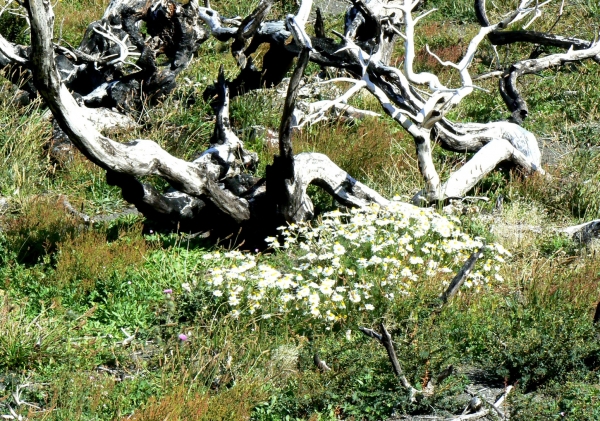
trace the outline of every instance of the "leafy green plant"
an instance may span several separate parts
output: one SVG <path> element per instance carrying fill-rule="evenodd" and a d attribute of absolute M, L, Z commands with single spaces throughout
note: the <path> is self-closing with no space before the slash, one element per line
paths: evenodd
<path fill-rule="evenodd" d="M 551 256 L 561 252 L 567 254 L 576 254 L 579 250 L 579 245 L 575 243 L 572 239 L 565 235 L 553 235 L 548 237 L 544 237 L 540 242 L 540 250 L 544 255 Z"/>
<path fill-rule="evenodd" d="M 589 309 L 598 295 L 598 286 L 592 279 L 598 275 L 598 265 L 590 259 L 585 266 L 576 271 L 571 271 L 567 277 L 559 262 L 543 261 L 534 266 L 535 277 L 523 280 L 522 287 L 499 299 L 493 296 L 483 296 L 475 302 L 468 302 L 461 312 L 445 316 L 439 321 L 459 351 L 467 355 L 500 381 L 511 383 L 517 382 L 525 390 L 529 391 L 553 381 L 559 381 L 569 375 L 585 376 L 598 368 L 600 347 L 594 339 L 597 334 L 597 327 L 593 324 Z"/>
<path fill-rule="evenodd" d="M 513 419 L 521 421 L 533 419 L 563 419 L 587 421 L 597 420 L 600 415 L 600 391 L 597 386 L 593 384 L 595 379 L 591 378 L 588 383 L 579 381 L 561 381 L 553 382 L 539 392 L 526 394 L 518 393 L 511 397 L 510 402 L 515 411 Z"/>

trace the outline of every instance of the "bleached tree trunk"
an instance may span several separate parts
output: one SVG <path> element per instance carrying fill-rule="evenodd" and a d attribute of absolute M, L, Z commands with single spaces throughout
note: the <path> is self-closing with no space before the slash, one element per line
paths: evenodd
<path fill-rule="evenodd" d="M 50 4 L 42 0 L 31 0 L 28 5 L 32 36 L 32 69 L 36 86 L 60 125 L 72 141 L 90 160 L 106 170 L 109 183 L 119 186 L 125 198 L 135 204 L 141 212 L 149 216 L 177 222 L 184 221 L 198 229 L 223 224 L 222 230 L 231 230 L 235 227 L 245 226 L 252 232 L 257 222 L 270 221 L 269 226 L 259 227 L 261 240 L 269 230 L 286 221 L 291 222 L 305 220 L 312 217 L 312 204 L 305 191 L 310 183 L 319 184 L 346 205 L 362 206 L 374 202 L 384 205 L 388 202 L 375 192 L 355 180 L 321 154 L 304 154 L 294 157 L 290 148 L 291 136 L 290 120 L 298 87 L 307 59 L 306 53 L 303 66 L 299 66 L 294 83 L 290 83 L 290 95 L 282 123 L 281 138 L 283 155 L 292 166 L 291 176 L 279 179 L 263 180 L 244 174 L 244 170 L 256 165 L 257 156 L 248 152 L 229 126 L 228 91 L 222 72 L 219 78 L 220 107 L 210 148 L 193 162 L 187 162 L 171 155 L 151 140 L 140 139 L 125 143 L 116 142 L 103 135 L 87 120 L 82 118 L 82 109 L 63 83 L 56 66 L 51 38 L 54 18 Z M 138 178 L 150 175 L 158 176 L 171 183 L 172 191 L 160 194 L 152 186 L 139 182 Z M 267 193 L 272 190 L 279 191 L 274 184 L 283 181 L 289 194 L 282 196 Z"/>
<path fill-rule="evenodd" d="M 80 46 L 74 52 L 52 43 L 53 14 L 49 2 L 31 0 L 27 5 L 31 24 L 32 40 L 31 53 L 0 38 L 0 53 L 14 64 L 31 71 L 36 88 L 48 104 L 61 128 L 89 159 L 107 171 L 107 181 L 122 188 L 123 196 L 148 217 L 199 230 L 237 231 L 240 227 L 260 237 L 280 223 L 312 219 L 314 210 L 306 191 L 309 184 L 320 185 L 344 206 L 364 206 L 371 203 L 388 204 L 386 199 L 354 179 L 322 154 L 293 154 L 292 125 L 296 96 L 309 60 L 324 67 L 335 67 L 346 73 L 336 81 L 353 81 L 353 87 L 340 97 L 314 106 L 306 118 L 322 118 L 327 108 L 347 103 L 351 96 L 363 89 L 373 94 L 385 112 L 414 138 L 417 158 L 426 188 L 413 199 L 422 204 L 463 196 L 502 161 L 511 161 L 529 173 L 543 173 L 536 137 L 514 122 L 455 123 L 445 116 L 475 89 L 468 69 L 482 40 L 500 36 L 508 25 L 537 16 L 543 5 L 527 0 L 497 23 L 488 23 L 481 2 L 476 2 L 483 27 L 470 42 L 463 58 L 458 63 L 440 62 L 457 70 L 461 86 L 447 87 L 432 73 L 414 71 L 415 41 L 419 21 L 430 12 L 418 12 L 419 2 L 396 1 L 390 2 L 356 0 L 347 15 L 344 33 L 335 33 L 337 40 L 326 37 L 322 20 L 316 22 L 316 37 L 309 37 L 305 30 L 313 1 L 304 1 L 296 15 L 288 15 L 284 21 L 266 21 L 272 0 L 264 0 L 244 19 L 226 19 L 207 4 L 202 8 L 195 0 L 183 3 L 166 0 L 149 4 L 136 0 L 113 0 L 101 20 L 90 25 Z M 218 111 L 210 148 L 192 163 L 173 156 L 151 140 L 140 139 L 125 143 L 116 142 L 101 133 L 97 127 L 120 123 L 109 113 L 91 113 L 88 108 L 121 99 L 126 108 L 133 109 L 140 84 L 150 87 L 151 96 L 165 94 L 174 87 L 175 78 L 209 34 L 223 41 L 232 40 L 231 49 L 241 72 L 233 81 L 227 81 L 222 74 L 212 90 Z M 247 151 L 229 124 L 229 97 L 242 91 L 278 83 L 299 57 L 288 89 L 280 130 L 280 149 L 264 180 L 250 175 L 258 156 Z M 523 103 L 514 85 L 520 75 L 585 59 L 598 59 L 599 44 L 584 45 L 575 39 L 567 52 L 520 61 L 506 70 L 504 86 L 518 97 L 514 103 Z M 93 65 L 114 76 L 123 66 L 139 68 L 129 79 L 102 83 L 83 95 L 69 92 L 69 82 L 85 75 L 85 67 Z M 433 148 L 436 143 L 451 151 L 474 154 L 467 163 L 442 181 L 433 161 Z M 402 70 L 389 65 L 389 46 L 397 39 L 404 43 L 405 57 Z M 162 193 L 140 179 L 148 176 L 160 176 L 172 186 Z M 270 45 L 261 65 L 253 62 L 252 55 L 264 42 Z M 569 39 L 534 35 L 536 41 L 547 39 L 551 45 L 567 45 Z M 171 65 L 159 69 L 156 64 L 156 54 L 166 54 Z M 150 37 L 142 37 L 138 27 L 141 20 L 147 23 Z M 510 109 L 522 117 L 524 108 L 516 105 Z"/>

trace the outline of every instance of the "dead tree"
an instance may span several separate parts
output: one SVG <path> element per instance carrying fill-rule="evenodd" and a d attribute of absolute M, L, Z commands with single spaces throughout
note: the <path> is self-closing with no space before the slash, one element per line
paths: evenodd
<path fill-rule="evenodd" d="M 308 61 L 341 70 L 346 74 L 326 83 L 349 82 L 354 86 L 342 97 L 322 104 L 328 108 L 332 102 L 343 102 L 362 89 L 372 93 L 384 110 L 414 138 L 419 166 L 427 188 L 413 199 L 421 204 L 463 196 L 502 161 L 512 161 L 529 173 L 542 172 L 537 138 L 518 124 L 528 114 L 515 84 L 518 77 L 529 72 L 598 57 L 600 44 L 556 36 L 504 33 L 508 25 L 537 17 L 546 3 L 524 0 L 496 24 L 487 21 L 483 0 L 475 3 L 482 26 L 459 63 L 441 62 L 457 70 L 462 84 L 455 88 L 444 86 L 435 74 L 414 71 L 416 26 L 427 13 L 418 11 L 419 1 L 355 0 L 347 15 L 344 33 L 333 32 L 337 39 L 327 37 L 318 18 L 315 38 L 305 32 L 313 1 L 304 0 L 298 12 L 282 21 L 266 21 L 273 0 L 263 0 L 246 19 L 226 19 L 206 3 L 203 8 L 194 0 L 188 2 L 113 0 L 101 21 L 91 24 L 79 48 L 68 48 L 52 42 L 53 14 L 48 1 L 31 0 L 26 3 L 31 27 L 31 47 L 29 51 L 0 38 L 0 52 L 14 64 L 32 72 L 34 86 L 49 106 L 57 122 L 82 153 L 107 172 L 107 181 L 122 188 L 123 197 L 151 219 L 170 222 L 193 231 L 236 232 L 241 228 L 246 237 L 263 238 L 268 231 L 283 223 L 307 220 L 314 216 L 313 204 L 305 192 L 309 184 L 321 186 L 344 206 L 386 205 L 387 200 L 343 171 L 324 155 L 316 153 L 294 155 L 291 137 L 296 95 Z M 201 43 L 211 35 L 222 41 L 232 40 L 231 50 L 240 69 L 239 76 L 228 82 L 222 74 L 210 94 L 215 100 L 218 111 L 210 148 L 191 163 L 174 157 L 150 140 L 140 139 L 118 144 L 98 131 L 118 113 L 100 114 L 91 107 L 126 104 L 120 108 L 135 108 L 142 92 L 151 97 L 169 93 L 176 78 Z M 501 86 L 513 117 L 510 121 L 458 124 L 445 116 L 476 88 L 468 71 L 479 46 L 487 37 L 493 42 L 532 42 L 568 48 L 564 53 L 538 56 L 510 65 L 503 74 Z M 248 152 L 229 124 L 229 95 L 278 84 L 297 60 L 289 86 L 280 129 L 279 152 L 263 180 L 248 172 L 256 165 L 257 155 Z M 437 143 L 445 149 L 475 155 L 443 183 L 433 163 L 432 146 Z M 402 69 L 388 65 L 390 47 L 396 40 L 404 45 L 405 56 Z M 150 175 L 163 177 L 172 187 L 161 193 L 142 179 Z M 262 43 L 270 47 L 261 64 L 254 62 L 252 55 Z M 166 66 L 157 66 L 156 57 L 163 54 L 170 60 Z M 147 23 L 149 36 L 140 35 L 139 22 Z"/>
<path fill-rule="evenodd" d="M 463 196 L 502 161 L 511 161 L 528 173 L 545 173 L 541 167 L 541 156 L 536 137 L 520 125 L 527 116 L 526 105 L 515 84 L 521 75 L 588 59 L 598 60 L 600 44 L 577 39 L 530 31 L 507 31 L 508 26 L 524 21 L 526 27 L 541 14 L 550 1 L 540 3 L 532 0 L 522 0 L 517 8 L 506 13 L 498 22 L 490 23 L 487 17 L 484 0 L 475 0 L 475 7 L 481 28 L 478 34 L 471 40 L 463 57 L 458 63 L 444 62 L 431 53 L 442 65 L 454 68 L 460 77 L 461 85 L 455 88 L 444 86 L 436 75 L 428 72 L 414 72 L 415 35 L 418 22 L 432 11 L 418 12 L 419 1 L 390 0 L 353 0 L 353 7 L 347 12 L 344 34 L 334 32 L 338 41 L 324 36 L 321 22 L 317 19 L 315 37 L 309 37 L 294 26 L 294 19 L 288 17 L 285 22 L 267 22 L 258 26 L 248 48 L 241 55 L 249 57 L 261 43 L 269 43 L 269 51 L 286 51 L 298 54 L 304 44 L 310 51 L 309 60 L 324 66 L 344 70 L 349 77 L 337 78 L 327 82 L 349 82 L 355 85 L 339 99 L 324 102 L 323 107 L 330 107 L 337 102 L 344 102 L 361 89 L 369 91 L 381 104 L 382 108 L 414 138 L 419 166 L 426 188 L 413 198 L 415 203 L 428 203 Z M 564 53 L 545 55 L 511 64 L 503 71 L 500 83 L 500 91 L 512 115 L 507 121 L 479 123 L 459 123 L 451 121 L 445 116 L 476 88 L 468 70 L 480 45 L 486 39 L 497 44 L 520 42 L 566 48 Z M 432 145 L 436 143 L 450 151 L 475 154 L 471 159 L 444 182 L 440 178 L 432 160 Z M 404 42 L 404 59 L 402 70 L 388 65 L 389 46 L 393 39 L 392 33 Z M 262 68 L 253 71 L 262 74 L 288 66 L 285 60 L 274 67 L 265 57 Z M 303 1 L 296 20 L 303 25 L 312 1 Z M 248 61 L 240 65 L 240 75 L 231 83 L 236 86 L 248 71 Z M 297 42 L 285 44 L 291 33 Z M 318 109 L 305 118 L 321 115 Z"/>
<path fill-rule="evenodd" d="M 329 191 L 340 203 L 350 206 L 362 206 L 374 202 L 385 205 L 387 200 L 351 177 L 322 154 L 312 153 L 299 154 L 290 159 L 291 147 L 276 159 L 275 171 L 285 177 L 280 180 L 261 180 L 247 174 L 245 169 L 256 163 L 256 155 L 245 151 L 242 143 L 231 129 L 228 116 L 228 89 L 221 74 L 219 86 L 220 107 L 210 148 L 194 161 L 186 162 L 169 154 L 153 141 L 140 139 L 127 143 L 118 143 L 101 134 L 89 120 L 80 118 L 83 108 L 75 99 L 63 82 L 53 56 L 52 30 L 54 17 L 50 5 L 42 0 L 31 0 L 28 5 L 32 37 L 31 49 L 33 82 L 50 108 L 61 127 L 80 151 L 93 162 L 106 170 L 108 182 L 121 188 L 125 199 L 136 205 L 140 211 L 151 218 L 172 221 L 196 230 L 218 229 L 231 231 L 236 227 L 246 227 L 246 234 L 256 231 L 263 233 L 281 223 L 309 219 L 313 216 L 312 204 L 306 193 L 307 185 L 317 183 Z M 291 133 L 289 122 L 294 106 L 294 92 L 301 77 L 300 73 L 290 85 L 290 93 L 283 119 L 280 143 L 289 146 Z M 140 182 L 138 178 L 150 175 L 160 176 L 171 184 L 172 189 L 164 193 L 156 191 L 151 185 Z M 268 194 L 267 190 L 287 191 L 288 204 L 283 203 L 277 195 Z M 306 65 L 307 54 L 303 53 L 298 65 L 299 70 Z"/>
<path fill-rule="evenodd" d="M 102 18 L 89 25 L 79 46 L 74 47 L 60 39 L 51 45 L 61 81 L 67 86 L 80 105 L 90 108 L 118 109 L 123 114 L 140 108 L 142 104 L 170 93 L 176 85 L 176 77 L 188 64 L 200 45 L 211 36 L 202 23 L 197 2 L 178 2 L 170 0 L 151 3 L 139 0 L 123 0 L 110 3 Z M 9 78 L 28 93 L 29 98 L 34 98 L 38 91 L 30 81 L 34 58 L 29 47 L 14 44 L 0 36 L 0 67 Z M 99 124 L 111 114 L 101 110 L 97 120 Z M 142 27 L 146 28 L 148 35 L 142 34 Z"/>
<path fill-rule="evenodd" d="M 310 50 L 310 60 L 325 67 L 333 67 L 346 71 L 349 77 L 330 80 L 354 83 L 354 87 L 338 100 L 345 102 L 353 94 L 364 88 L 377 98 L 386 112 L 412 135 L 415 141 L 419 167 L 427 187 L 412 200 L 418 203 L 427 203 L 463 196 L 502 161 L 511 161 L 529 173 L 544 173 L 541 167 L 541 156 L 536 137 L 519 125 L 527 116 L 526 104 L 515 85 L 521 75 L 588 59 L 597 60 L 600 46 L 593 42 L 530 31 L 506 31 L 507 26 L 525 21 L 525 27 L 538 17 L 549 2 L 521 1 L 517 8 L 508 12 L 502 19 L 494 23 L 488 22 L 484 0 L 475 1 L 475 6 L 481 26 L 479 33 L 472 39 L 463 58 L 457 63 L 439 61 L 444 65 L 456 69 L 462 84 L 455 88 L 444 86 L 436 75 L 427 72 L 415 73 L 414 68 L 415 50 L 415 32 L 419 21 L 431 12 L 418 12 L 419 1 L 355 0 L 347 15 L 344 33 L 335 33 L 338 41 L 324 36 L 321 22 L 316 22 L 316 37 L 298 36 Z M 476 88 L 468 70 L 480 45 L 486 39 L 498 44 L 521 42 L 566 48 L 564 53 L 540 56 L 511 64 L 502 74 L 500 90 L 512 115 L 507 121 L 465 124 L 450 121 L 445 115 Z M 248 57 L 261 43 L 269 43 L 269 51 L 288 51 L 298 55 L 300 42 L 284 43 L 295 28 L 288 22 L 268 22 L 259 26 L 243 55 Z M 432 159 L 432 146 L 435 142 L 449 151 L 475 154 L 468 162 L 445 181 L 441 181 Z M 405 43 L 403 68 L 399 69 L 388 65 L 390 34 L 394 34 Z M 271 62 L 265 59 L 262 69 L 253 70 L 259 75 L 274 71 Z M 231 83 L 237 87 L 248 71 L 247 61 L 241 68 L 239 76 Z M 303 1 L 300 11 L 310 9 L 311 1 Z M 277 65 L 277 69 L 286 68 L 287 64 L 285 60 Z M 329 108 L 335 100 L 322 105 Z M 319 115 L 318 110 L 311 115 Z"/>

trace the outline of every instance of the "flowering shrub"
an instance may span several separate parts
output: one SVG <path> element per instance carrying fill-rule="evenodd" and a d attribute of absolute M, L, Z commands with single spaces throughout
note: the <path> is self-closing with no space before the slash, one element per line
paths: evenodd
<path fill-rule="evenodd" d="M 241 313 L 260 314 L 264 319 L 276 315 L 293 315 L 330 322 L 346 319 L 352 311 L 379 313 L 412 291 L 418 283 L 428 280 L 441 292 L 472 251 L 483 246 L 480 240 L 471 238 L 457 227 L 457 223 L 429 209 L 419 208 L 394 200 L 389 207 L 374 206 L 363 209 L 353 209 L 346 213 L 335 211 L 323 215 L 321 223 L 315 226 L 305 223 L 279 228 L 281 234 L 279 238 L 270 237 L 265 240 L 290 262 L 285 270 L 268 264 L 269 256 L 234 251 L 207 253 L 203 257 L 209 266 L 202 281 L 208 284 L 218 304 L 228 304 L 232 317 L 239 317 Z M 493 280 L 502 281 L 499 271 L 499 265 L 509 253 L 500 245 L 486 245 L 486 258 L 479 262 L 480 267 L 472 272 L 465 283 L 466 287 L 480 289 Z M 184 289 L 191 291 L 192 285 L 183 284 Z"/>

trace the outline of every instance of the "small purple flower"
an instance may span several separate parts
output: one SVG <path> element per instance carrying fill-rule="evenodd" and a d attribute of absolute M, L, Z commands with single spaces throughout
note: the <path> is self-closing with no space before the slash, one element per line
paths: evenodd
<path fill-rule="evenodd" d="M 163 293 L 166 294 L 172 294 L 173 292 L 173 290 L 171 289 L 167 289 L 163 290 Z"/>
<path fill-rule="evenodd" d="M 187 341 L 188 339 L 187 335 L 186 335 L 182 333 L 178 335 L 179 339 L 183 342 Z"/>

